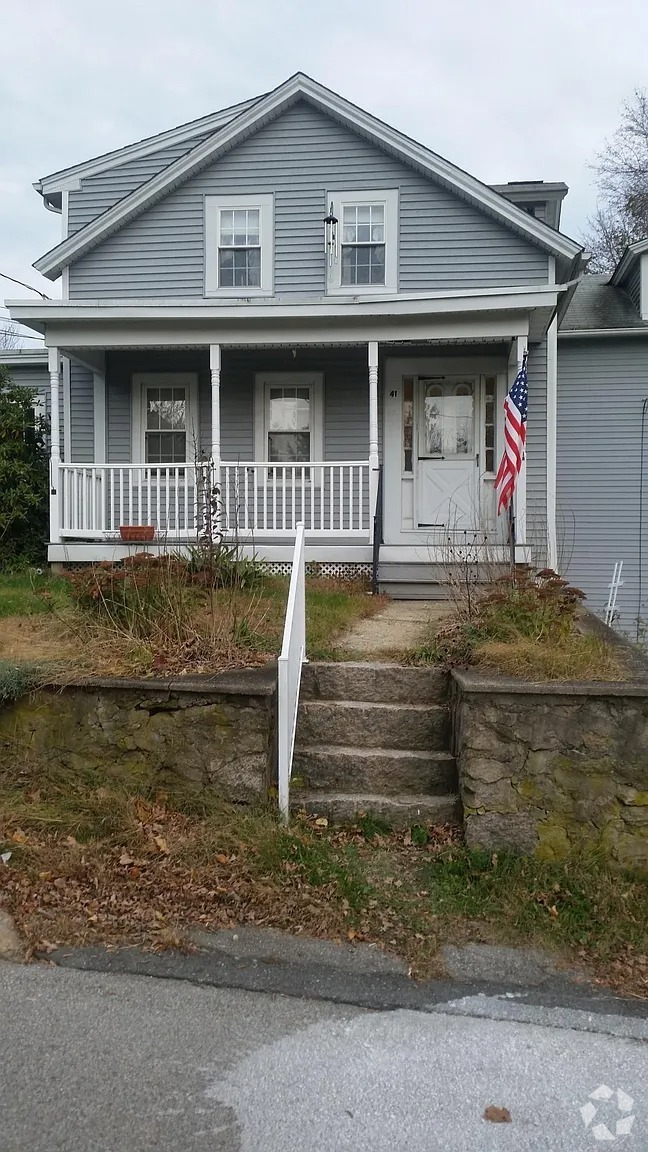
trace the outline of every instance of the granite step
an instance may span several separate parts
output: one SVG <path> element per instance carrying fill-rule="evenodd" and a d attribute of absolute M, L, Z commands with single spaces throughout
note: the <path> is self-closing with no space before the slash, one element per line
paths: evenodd
<path fill-rule="evenodd" d="M 374 662 L 348 662 L 326 663 L 314 662 L 305 665 L 302 672 L 301 696 L 302 700 L 333 700 L 380 703 L 429 704 L 444 704 L 447 700 L 449 677 L 447 671 L 434 667 L 421 667 Z"/>
<path fill-rule="evenodd" d="M 387 748 L 352 747 L 336 745 L 296 746 L 293 762 L 293 789 L 301 788 L 311 792 L 353 792 L 391 796 L 405 793 L 439 795 L 456 792 L 458 787 L 456 763 L 451 753 L 440 751 L 434 752 Z"/>
<path fill-rule="evenodd" d="M 404 750 L 447 751 L 449 734 L 449 719 L 447 707 L 439 705 L 361 702 L 357 701 L 319 701 L 303 699 L 299 706 L 296 737 L 296 747 L 342 745 L 347 747 L 388 748 Z"/>
<path fill-rule="evenodd" d="M 304 792 L 294 791 L 291 798 L 291 808 L 293 812 L 305 812 L 310 816 L 326 818 L 331 824 L 345 824 L 354 823 L 360 814 L 372 816 L 383 821 L 393 828 L 409 827 L 418 824 L 444 825 L 461 823 L 462 813 L 460 798 L 455 794 L 440 796 L 418 795 L 399 795 L 389 796 L 370 794 L 351 794 L 336 792 Z"/>

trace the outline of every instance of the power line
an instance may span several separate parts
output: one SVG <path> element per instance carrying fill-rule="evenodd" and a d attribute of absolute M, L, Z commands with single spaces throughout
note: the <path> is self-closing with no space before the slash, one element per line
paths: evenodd
<path fill-rule="evenodd" d="M 14 336 L 18 339 L 24 339 L 40 341 L 45 339 L 43 336 L 36 335 L 32 336 L 25 333 L 19 332 L 14 329 L 4 329 L 0 328 L 0 335 L 7 335 Z M 8 349 L 4 349 L 5 352 Z"/>
<path fill-rule="evenodd" d="M 50 300 L 51 298 L 38 289 L 27 283 L 6 274 L 0 272 L 0 277 L 36 293 L 44 300 Z"/>

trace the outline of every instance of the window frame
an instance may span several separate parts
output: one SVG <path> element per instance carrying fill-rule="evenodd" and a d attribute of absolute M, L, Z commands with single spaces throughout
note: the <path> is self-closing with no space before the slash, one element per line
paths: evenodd
<path fill-rule="evenodd" d="M 291 462 L 272 462 L 268 460 L 268 401 L 270 387 L 309 388 L 311 393 L 310 457 L 308 461 L 293 462 L 295 467 L 307 466 L 311 463 L 324 462 L 324 374 L 320 372 L 273 372 L 255 374 L 254 429 L 255 462 L 268 464 L 269 470 L 294 466 Z"/>
<path fill-rule="evenodd" d="M 151 372 L 149 373 L 134 373 L 132 377 L 132 440 L 131 447 L 132 463 L 152 469 L 178 468 L 180 464 L 191 464 L 200 448 L 200 433 L 198 387 L 198 372 Z M 187 391 L 187 424 L 186 431 L 188 459 L 174 464 L 151 463 L 146 461 L 146 429 L 145 406 L 146 390 L 150 387 L 162 388 L 167 387 L 177 388 L 184 387 Z"/>
<path fill-rule="evenodd" d="M 272 193 L 251 195 L 229 195 L 225 196 L 208 194 L 204 197 L 205 243 L 205 296 L 245 298 L 273 294 L 274 252 L 274 197 Z M 221 286 L 219 264 L 221 211 L 251 210 L 259 210 L 260 285 L 247 287 L 233 286 Z"/>
<path fill-rule="evenodd" d="M 398 240 L 399 192 L 397 188 L 377 190 L 328 191 L 326 195 L 326 207 L 333 203 L 333 212 L 338 221 L 338 259 L 331 264 L 326 256 L 326 286 L 327 294 L 356 295 L 371 295 L 397 292 L 398 286 Z M 384 209 L 385 284 L 364 284 L 342 285 L 343 214 L 345 207 L 361 207 L 371 205 L 382 205 Z"/>

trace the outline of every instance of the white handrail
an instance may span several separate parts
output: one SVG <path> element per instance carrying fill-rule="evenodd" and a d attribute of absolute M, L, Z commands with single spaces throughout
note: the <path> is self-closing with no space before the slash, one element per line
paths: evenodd
<path fill-rule="evenodd" d="M 289 817 L 290 795 L 290 783 L 299 701 L 302 667 L 306 659 L 305 582 L 305 526 L 300 522 L 297 527 L 281 654 L 278 660 L 278 797 L 280 817 L 286 822 Z"/>

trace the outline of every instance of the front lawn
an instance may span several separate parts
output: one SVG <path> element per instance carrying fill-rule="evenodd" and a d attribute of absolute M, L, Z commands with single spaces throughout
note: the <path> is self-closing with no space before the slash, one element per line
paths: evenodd
<path fill-rule="evenodd" d="M 0 850 L 7 862 L 0 865 L 0 897 L 33 949 L 42 951 L 59 944 L 139 944 L 152 948 L 185 947 L 190 927 L 217 928 L 247 922 L 327 938 L 374 942 L 407 958 L 416 977 L 439 975 L 441 945 L 472 941 L 547 948 L 622 992 L 648 996 L 648 886 L 639 878 L 613 871 L 594 855 L 555 865 L 512 856 L 471 853 L 462 846 L 456 829 L 418 826 L 397 834 L 365 817 L 352 827 L 340 831 L 305 819 L 285 828 L 267 811 L 244 810 L 170 781 L 165 791 L 138 794 L 99 777 L 94 770 L 44 775 L 38 765 L 25 764 L 19 772 L 0 769 Z"/>
<path fill-rule="evenodd" d="M 249 564 L 226 586 L 211 583 L 201 571 L 188 576 L 184 567 L 171 558 L 160 566 L 143 562 L 125 569 L 90 568 L 72 573 L 69 579 L 32 573 L 19 576 L 0 576 L 0 664 L 25 663 L 41 665 L 46 676 L 65 679 L 79 675 L 155 675 L 216 672 L 231 667 L 261 664 L 278 656 L 281 646 L 289 579 L 266 574 Z M 316 578 L 306 580 L 307 651 L 310 659 L 335 659 L 338 640 L 355 621 L 382 609 L 386 599 L 372 596 L 363 582 Z"/>

